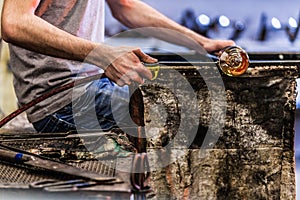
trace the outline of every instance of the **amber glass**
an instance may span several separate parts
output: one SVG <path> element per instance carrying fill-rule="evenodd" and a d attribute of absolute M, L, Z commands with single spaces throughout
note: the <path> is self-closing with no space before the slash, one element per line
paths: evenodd
<path fill-rule="evenodd" d="M 248 55 L 246 51 L 240 47 L 236 46 L 231 46 L 224 48 L 219 56 L 218 64 L 221 70 L 226 74 L 230 76 L 239 76 L 246 72 L 248 68 L 249 64 L 249 59 Z"/>

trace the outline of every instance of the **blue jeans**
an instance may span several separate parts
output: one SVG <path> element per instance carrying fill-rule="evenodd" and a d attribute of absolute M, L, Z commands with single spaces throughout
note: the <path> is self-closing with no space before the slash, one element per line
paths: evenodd
<path fill-rule="evenodd" d="M 128 86 L 120 87 L 107 78 L 102 78 L 94 81 L 87 87 L 85 92 L 82 96 L 58 111 L 33 124 L 34 128 L 39 132 L 45 132 L 49 133 L 54 132 L 63 132 L 85 130 L 91 130 L 100 129 L 105 131 L 115 127 L 120 127 L 124 126 L 126 127 L 135 125 L 131 118 L 129 112 L 129 95 Z"/>

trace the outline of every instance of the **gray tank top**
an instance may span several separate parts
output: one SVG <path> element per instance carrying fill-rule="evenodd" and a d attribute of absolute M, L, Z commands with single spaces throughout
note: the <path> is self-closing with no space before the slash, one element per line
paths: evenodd
<path fill-rule="evenodd" d="M 71 82 L 75 78 L 78 71 L 82 70 L 83 63 L 42 55 L 10 44 L 10 63 L 11 69 L 14 75 L 14 88 L 20 105 L 23 105 L 38 97 L 47 91 L 63 84 Z M 96 42 L 103 42 L 104 38 L 104 0 L 42 0 L 35 14 L 44 19 L 50 23 L 74 35 Z M 75 94 L 81 95 L 79 89 L 77 93 L 70 90 L 61 93 L 42 102 L 27 111 L 27 115 L 30 122 L 35 122 L 42 119 L 48 115 L 53 113 L 70 103 Z M 94 68 L 94 66 L 85 65 L 85 69 Z"/>

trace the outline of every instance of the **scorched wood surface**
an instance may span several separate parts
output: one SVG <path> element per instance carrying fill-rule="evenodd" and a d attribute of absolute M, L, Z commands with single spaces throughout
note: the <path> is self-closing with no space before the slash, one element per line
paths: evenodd
<path fill-rule="evenodd" d="M 148 195 L 148 199 L 215 199 L 219 200 L 246 199 L 252 200 L 280 199 L 284 200 L 295 199 L 294 129 L 297 68 L 296 66 L 252 66 L 245 75 L 238 77 L 221 76 L 224 85 L 212 84 L 219 79 L 217 71 L 206 70 L 205 66 L 201 68 L 202 72 L 200 77 L 199 68 L 186 71 L 182 69 L 175 72 L 161 71 L 158 79 L 143 86 L 142 90 L 144 95 L 146 128 L 148 143 L 149 160 L 153 170 L 151 180 L 152 193 Z M 212 91 L 224 90 L 225 98 L 225 104 L 218 102 L 225 106 L 225 112 L 223 107 L 211 102 Z M 175 77 L 177 72 L 186 77 L 195 92 L 189 92 L 185 85 Z M 196 104 L 192 99 L 189 95 L 196 95 Z M 217 128 L 221 126 L 221 131 L 216 134 Z M 179 101 L 183 98 L 191 101 Z M 217 93 L 213 98 L 219 98 Z M 211 86 L 206 86 L 208 81 Z M 183 136 L 177 137 L 178 133 Z M 190 144 L 188 149 L 186 144 Z"/>

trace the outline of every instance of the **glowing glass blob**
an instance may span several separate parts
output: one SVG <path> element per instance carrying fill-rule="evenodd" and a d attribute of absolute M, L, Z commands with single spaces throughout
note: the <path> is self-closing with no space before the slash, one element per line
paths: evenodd
<path fill-rule="evenodd" d="M 230 46 L 223 49 L 219 57 L 218 64 L 221 70 L 226 74 L 230 76 L 239 76 L 246 72 L 248 68 L 249 64 L 249 59 L 248 55 L 245 50 L 240 47 L 236 46 Z"/>

